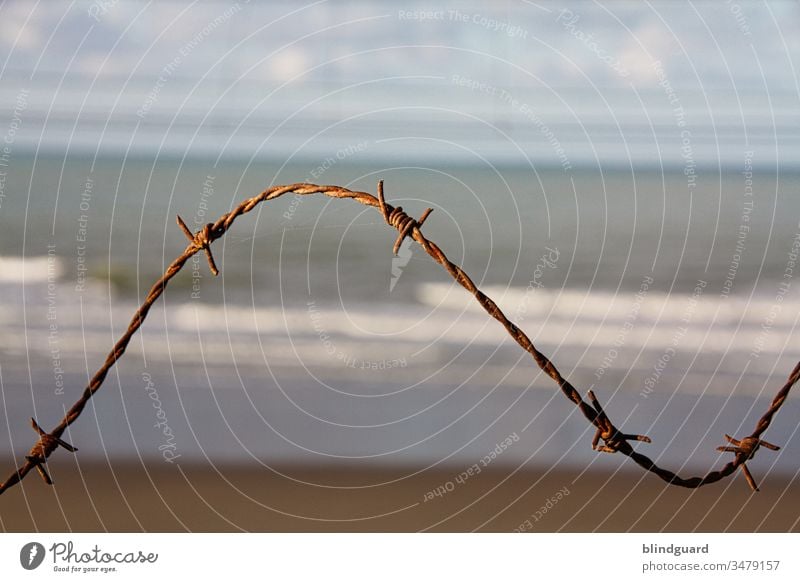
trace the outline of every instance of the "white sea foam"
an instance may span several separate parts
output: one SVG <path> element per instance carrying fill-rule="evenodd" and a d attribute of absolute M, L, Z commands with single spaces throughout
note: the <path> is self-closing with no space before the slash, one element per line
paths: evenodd
<path fill-rule="evenodd" d="M 339 303 L 309 305 L 297 302 L 285 307 L 203 303 L 197 301 L 158 303 L 130 348 L 132 360 L 144 350 L 149 364 L 193 364 L 282 368 L 285 373 L 303 374 L 306 367 L 324 376 L 347 379 L 355 367 L 402 358 L 407 364 L 392 369 L 394 382 L 416 382 L 434 373 L 437 383 L 462 382 L 464 368 L 474 367 L 471 383 L 481 386 L 502 380 L 504 385 L 528 386 L 536 373 L 528 360 L 498 323 L 486 315 L 468 292 L 449 284 L 420 284 L 416 291 L 417 303 L 384 306 L 368 303 L 344 310 Z M 647 378 L 664 390 L 685 383 L 681 391 L 730 391 L 730 376 L 745 374 L 769 378 L 788 371 L 799 356 L 795 319 L 800 310 L 800 302 L 789 293 L 779 304 L 774 297 L 722 298 L 709 290 L 696 296 L 649 291 L 637 300 L 636 294 L 593 291 L 486 287 L 485 292 L 567 373 L 580 374 L 583 382 L 614 383 L 628 377 L 629 388 L 639 391 Z M 85 371 L 86 361 L 100 361 L 126 326 L 137 305 L 131 301 L 111 302 L 108 297 L 74 293 L 71 285 L 58 285 L 55 306 L 60 354 L 66 368 Z M 21 261 L 11 261 L 20 277 L 5 279 L 0 314 L 0 350 L 11 357 L 26 354 L 47 358 L 52 348 L 47 298 L 47 258 L 21 267 Z M 748 382 L 740 391 L 760 390 L 758 382 Z M 4 371 L 24 362 L 23 358 L 11 358 Z M 450 365 L 454 358 L 466 358 L 466 364 Z M 667 365 L 658 364 L 667 355 Z"/>
<path fill-rule="evenodd" d="M 0 256 L 0 283 L 32 283 L 60 277 L 63 271 L 63 266 L 60 259 L 55 256 L 45 256 L 23 257 L 11 256 L 4 257 Z"/>

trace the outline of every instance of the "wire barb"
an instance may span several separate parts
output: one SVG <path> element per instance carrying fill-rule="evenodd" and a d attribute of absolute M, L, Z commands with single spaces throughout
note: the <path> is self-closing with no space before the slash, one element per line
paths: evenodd
<path fill-rule="evenodd" d="M 184 233 L 187 238 L 196 250 L 203 250 L 206 255 L 210 269 L 213 275 L 217 276 L 219 273 L 210 248 L 210 244 L 218 237 L 212 235 L 215 232 L 213 223 L 207 223 L 204 227 L 193 234 L 181 217 L 176 214 L 177 223 Z"/>
<path fill-rule="evenodd" d="M 25 457 L 27 461 L 35 467 L 44 481 L 49 485 L 53 485 L 53 482 L 46 470 L 44 466 L 49 456 L 60 446 L 71 452 L 77 452 L 78 449 L 58 437 L 43 430 L 33 418 L 30 418 L 32 427 L 40 436 L 39 440 Z"/>
<path fill-rule="evenodd" d="M 778 451 L 780 447 L 753 436 L 746 437 L 740 440 L 734 438 L 726 434 L 723 436 L 732 446 L 721 446 L 716 449 L 721 452 L 733 452 L 736 456 L 736 461 L 741 469 L 751 489 L 755 492 L 760 491 L 745 462 L 753 458 L 757 450 L 762 446 L 773 451 Z"/>
<path fill-rule="evenodd" d="M 593 391 L 589 390 L 588 396 L 596 412 L 596 415 L 594 423 L 597 429 L 592 440 L 592 448 L 597 451 L 611 453 L 615 453 L 626 448 L 633 450 L 628 441 L 632 440 L 649 443 L 653 442 L 649 437 L 642 435 L 625 434 L 620 432 L 612 423 L 597 399 Z M 598 447 L 600 439 L 604 440 L 604 445 Z"/>
<path fill-rule="evenodd" d="M 420 228 L 433 210 L 433 208 L 428 208 L 424 211 L 419 220 L 416 220 L 406 214 L 400 206 L 394 208 L 390 210 L 385 200 L 383 189 L 383 180 L 378 182 L 377 190 L 380 209 L 386 222 L 399 231 L 399 233 L 393 248 L 393 254 L 397 255 L 404 240 L 414 228 Z"/>

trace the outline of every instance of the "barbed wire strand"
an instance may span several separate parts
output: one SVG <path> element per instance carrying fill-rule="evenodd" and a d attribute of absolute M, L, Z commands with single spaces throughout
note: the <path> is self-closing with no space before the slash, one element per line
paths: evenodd
<path fill-rule="evenodd" d="M 238 217 L 251 211 L 260 203 L 272 200 L 289 193 L 302 196 L 320 193 L 334 198 L 349 199 L 379 209 L 386 223 L 399 231 L 394 246 L 395 255 L 406 237 L 410 236 L 465 289 L 472 294 L 487 313 L 502 324 L 512 338 L 531 355 L 540 369 L 556 382 L 564 395 L 577 406 L 586 419 L 597 429 L 592 442 L 592 448 L 600 452 L 621 453 L 630 458 L 642 468 L 656 475 L 669 484 L 689 488 L 696 488 L 722 480 L 741 467 L 748 483 L 754 491 L 758 491 L 756 484 L 745 464 L 761 446 L 776 451 L 779 447 L 760 439 L 800 377 L 800 361 L 750 435 L 740 440 L 724 435 L 731 446 L 717 447 L 721 451 L 734 453 L 734 459 L 718 470 L 709 472 L 705 476 L 685 478 L 659 466 L 648 457 L 634 450 L 629 441 L 651 442 L 647 436 L 622 433 L 610 420 L 593 392 L 589 390 L 587 403 L 575 387 L 564 377 L 550 360 L 536 348 L 527 335 L 503 313 L 494 301 L 482 292 L 461 268 L 450 261 L 438 245 L 424 236 L 420 228 L 433 210 L 429 207 L 417 221 L 400 208 L 385 202 L 382 180 L 378 185 L 378 196 L 337 186 L 302 183 L 272 187 L 244 201 L 213 223 L 209 223 L 193 234 L 179 215 L 176 222 L 189 240 L 188 246 L 167 268 L 161 278 L 157 280 L 132 318 L 126 331 L 116 343 L 79 398 L 57 426 L 47 433 L 31 418 L 32 426 L 40 438 L 25 457 L 25 462 L 0 485 L 0 494 L 22 481 L 31 470 L 36 469 L 48 485 L 53 483 L 44 466 L 51 454 L 60 446 L 74 453 L 78 450 L 61 438 L 71 424 L 77 420 L 90 400 L 102 385 L 109 371 L 124 353 L 132 337 L 142 325 L 152 306 L 163 293 L 168 283 L 183 267 L 189 258 L 201 251 L 205 252 L 212 274 L 217 275 L 218 269 L 211 253 L 211 244 L 226 233 Z"/>

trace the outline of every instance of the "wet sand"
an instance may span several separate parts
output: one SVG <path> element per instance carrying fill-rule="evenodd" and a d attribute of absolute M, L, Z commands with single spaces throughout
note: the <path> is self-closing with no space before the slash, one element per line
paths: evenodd
<path fill-rule="evenodd" d="M 23 532 L 102 531 L 121 532 L 154 531 L 170 532 L 191 531 L 331 532 L 482 531 L 508 532 L 518 528 L 536 532 L 704 531 L 769 532 L 800 531 L 800 480 L 754 472 L 763 490 L 752 494 L 741 475 L 695 491 L 667 486 L 655 477 L 625 470 L 613 474 L 564 470 L 549 472 L 492 467 L 458 482 L 459 469 L 436 469 L 416 473 L 413 468 L 279 467 L 151 464 L 127 462 L 114 464 L 54 463 L 50 468 L 57 485 L 48 488 L 35 474 L 0 497 L 0 526 L 4 531 Z"/>

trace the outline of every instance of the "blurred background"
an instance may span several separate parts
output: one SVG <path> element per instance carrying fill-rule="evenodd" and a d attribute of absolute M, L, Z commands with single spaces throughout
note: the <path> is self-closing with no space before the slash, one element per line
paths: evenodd
<path fill-rule="evenodd" d="M 654 440 L 636 447 L 680 474 L 701 473 L 731 458 L 715 451 L 724 434 L 747 435 L 797 361 L 800 136 L 798 2 L 416 2 L 161 2 L 96 0 L 40 3 L 5 1 L 0 8 L 0 459 L 9 474 L 35 440 L 27 418 L 53 427 L 80 394 L 158 275 L 187 245 L 174 215 L 178 214 L 195 230 L 268 186 L 306 181 L 374 192 L 383 178 L 388 200 L 416 216 L 433 207 L 424 231 L 530 336 L 582 393 L 593 388 L 617 424 Z M 177 276 L 67 438 L 81 450 L 74 458 L 60 450 L 50 462 L 56 488 L 48 488 L 34 475 L 0 499 L 0 525 L 6 530 L 422 530 L 796 530 L 800 521 L 798 402 L 792 395 L 765 437 L 783 449 L 763 452 L 750 464 L 764 491 L 752 497 L 741 475 L 698 492 L 669 488 L 618 456 L 593 453 L 590 427 L 535 364 L 444 270 L 408 240 L 393 258 L 394 234 L 377 211 L 346 201 L 288 195 L 255 209 L 213 246 L 221 276 L 213 278 L 200 254 Z"/>

